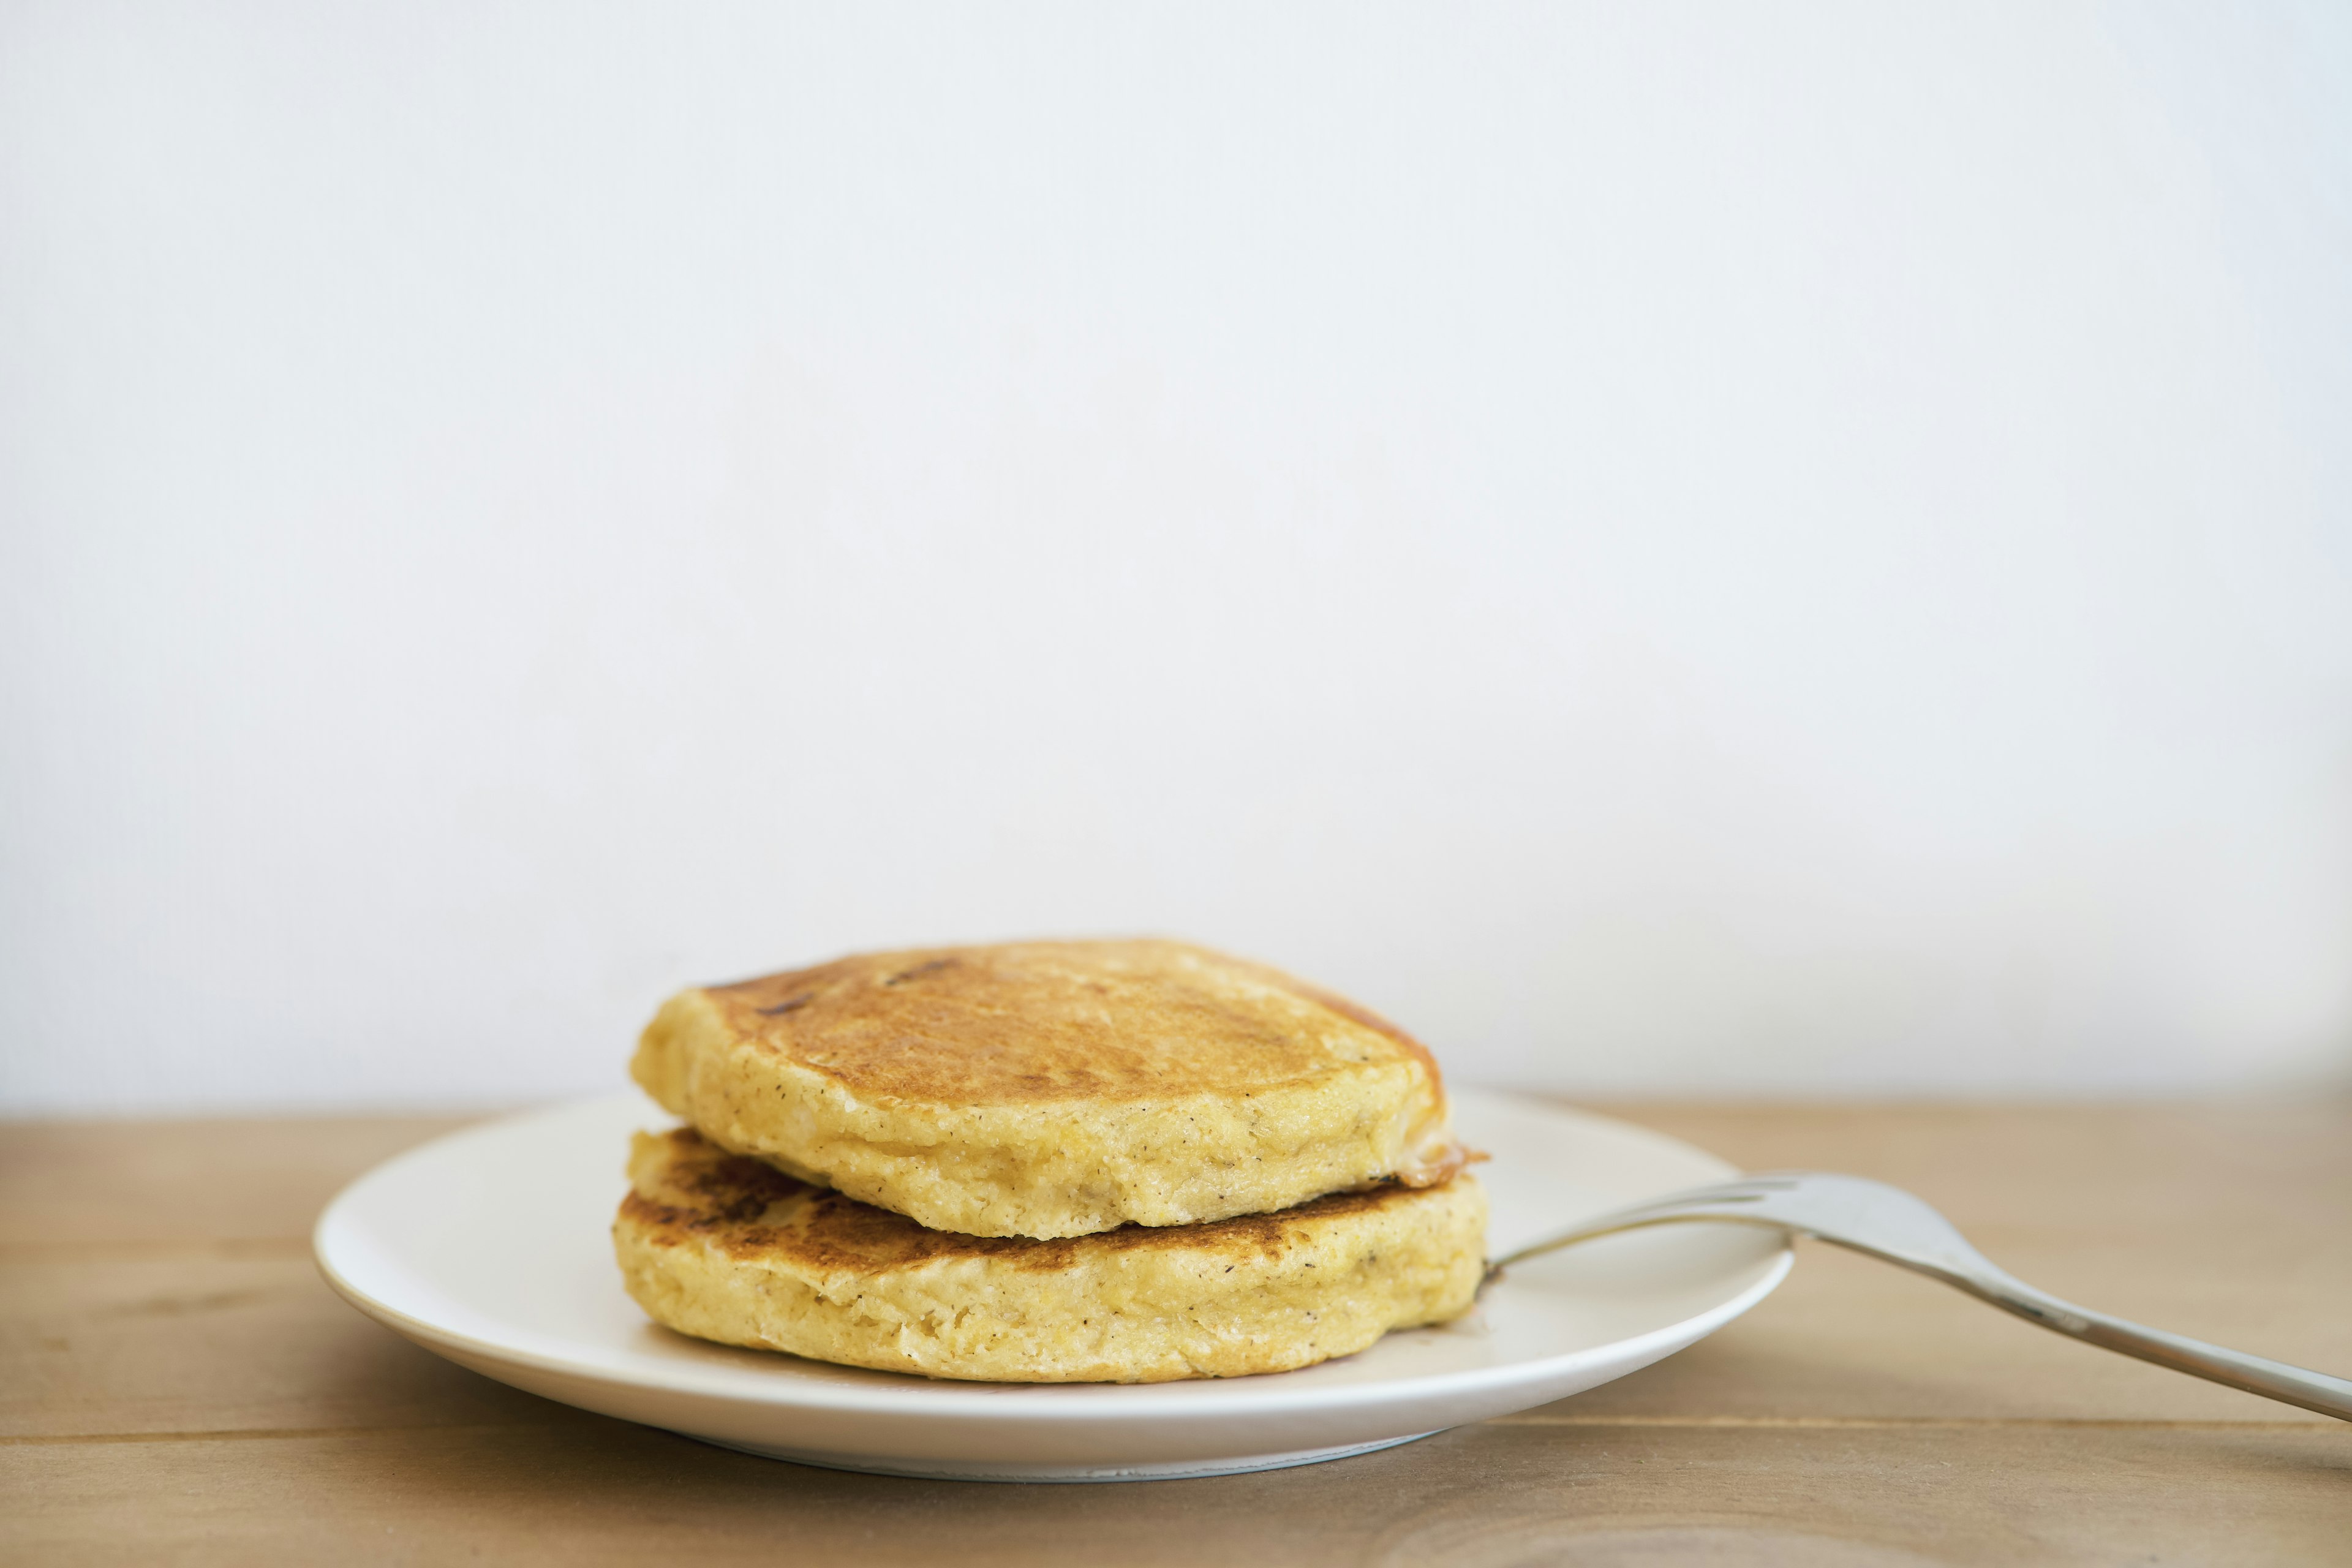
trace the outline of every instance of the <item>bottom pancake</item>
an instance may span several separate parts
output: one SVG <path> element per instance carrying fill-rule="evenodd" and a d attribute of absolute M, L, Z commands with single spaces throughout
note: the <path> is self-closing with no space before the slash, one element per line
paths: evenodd
<path fill-rule="evenodd" d="M 1447 1321 L 1469 1308 L 1482 1278 L 1486 1204 L 1482 1188 L 1466 1174 L 1429 1189 L 1394 1185 L 1322 1197 L 1281 1212 L 1181 1226 L 1126 1228 L 1062 1240 L 967 1237 L 927 1229 L 906 1218 L 792 1178 L 760 1161 L 727 1154 L 689 1129 L 635 1136 L 630 1169 L 633 1186 L 614 1226 L 614 1245 L 629 1293 L 656 1322 L 697 1337 L 852 1365 L 943 1378 L 1000 1382 L 1153 1382 L 1286 1371 L 1364 1349 L 1391 1329 Z"/>

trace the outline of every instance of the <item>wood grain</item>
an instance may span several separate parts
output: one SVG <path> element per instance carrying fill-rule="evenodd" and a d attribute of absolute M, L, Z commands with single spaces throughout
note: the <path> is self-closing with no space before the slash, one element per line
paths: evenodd
<path fill-rule="evenodd" d="M 331 1296 L 307 1261 L 307 1228 L 324 1198 L 368 1163 L 452 1123 L 382 1119 L 0 1127 L 0 1557 L 16 1562 L 437 1562 L 468 1554 L 514 1562 L 624 1563 L 688 1549 L 709 1562 L 803 1561 L 966 1563 L 2352 1563 L 2352 1426 L 2067 1343 L 1916 1278 L 1825 1247 L 1806 1247 L 1789 1285 L 1746 1320 L 1662 1365 L 1556 1405 L 1351 1461 L 1267 1475 L 1135 1486 L 1010 1488 L 845 1476 L 751 1458 L 550 1404 L 459 1371 L 377 1329 Z M 2352 1103 L 2221 1107 L 1927 1108 L 1608 1107 L 1756 1167 L 1811 1165 L 1879 1176 L 1929 1196 L 2013 1272 L 2088 1303 L 2249 1349 L 2342 1372 L 2352 1358 Z"/>

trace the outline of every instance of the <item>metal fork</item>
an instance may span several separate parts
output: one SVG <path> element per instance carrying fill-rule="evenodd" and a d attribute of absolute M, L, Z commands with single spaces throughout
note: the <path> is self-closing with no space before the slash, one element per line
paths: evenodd
<path fill-rule="evenodd" d="M 2051 1331 L 2115 1352 L 2342 1419 L 2352 1420 L 2352 1382 L 2138 1325 L 2061 1300 L 2012 1278 L 1980 1255 L 1940 1213 L 1908 1193 L 1874 1181 L 1838 1174 L 1801 1172 L 1767 1173 L 1680 1192 L 1587 1220 L 1490 1262 L 1488 1280 L 1513 1264 L 1591 1238 L 1633 1228 L 1678 1222 L 1738 1222 L 1770 1227 L 1830 1242 L 1926 1274 Z"/>

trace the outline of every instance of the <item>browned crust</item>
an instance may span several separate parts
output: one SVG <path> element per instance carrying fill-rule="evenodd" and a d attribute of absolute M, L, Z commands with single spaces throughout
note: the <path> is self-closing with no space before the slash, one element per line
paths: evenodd
<path fill-rule="evenodd" d="M 956 1104 L 1132 1100 L 1188 1093 L 1236 1093 L 1313 1078 L 1360 1061 L 1416 1060 L 1443 1096 L 1436 1064 L 1426 1048 L 1397 1026 L 1353 1003 L 1269 967 L 1188 944 L 1150 939 L 919 949 L 852 956 L 817 966 L 708 988 L 726 1025 L 738 1037 L 835 1080 L 858 1095 Z"/>
<path fill-rule="evenodd" d="M 733 1258 L 780 1257 L 825 1271 L 872 1274 L 947 1258 L 981 1258 L 1028 1272 L 1066 1269 L 1085 1257 L 1139 1249 L 1195 1252 L 1206 1258 L 1272 1258 L 1309 1239 L 1298 1225 L 1414 1200 L 1414 1189 L 1394 1183 L 1319 1197 L 1281 1212 L 1171 1227 L 1128 1226 L 1087 1236 L 1052 1240 L 970 1237 L 929 1229 L 901 1215 L 799 1181 L 758 1160 L 727 1154 L 688 1127 L 667 1132 L 658 1170 L 638 1169 L 636 1187 L 623 1201 L 621 1215 L 642 1228 L 656 1246 L 677 1246 L 694 1239 L 716 1244 Z"/>

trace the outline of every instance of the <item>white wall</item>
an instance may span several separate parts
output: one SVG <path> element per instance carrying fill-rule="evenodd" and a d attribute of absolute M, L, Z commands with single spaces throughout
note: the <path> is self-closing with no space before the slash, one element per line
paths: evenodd
<path fill-rule="evenodd" d="M 637 1023 L 667 989 L 871 945 L 1046 932 L 1169 931 L 1274 959 L 1392 1012 L 1472 1079 L 1680 1093 L 2137 1092 L 2344 1081 L 2352 1052 L 2352 17 L 2336 5 L 131 5 L 70 2 L 5 11 L 0 75 L 0 1107 L 13 1111 L 500 1101 L 611 1086 Z"/>

